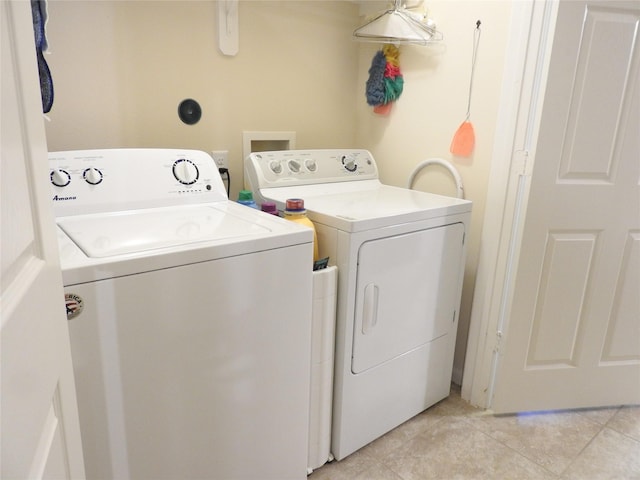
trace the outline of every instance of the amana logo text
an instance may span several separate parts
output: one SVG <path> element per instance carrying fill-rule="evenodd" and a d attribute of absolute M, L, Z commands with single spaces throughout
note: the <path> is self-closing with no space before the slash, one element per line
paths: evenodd
<path fill-rule="evenodd" d="M 75 196 L 67 196 L 69 197 L 64 196 L 60 196 L 56 194 L 56 195 L 53 196 L 53 200 L 56 201 L 63 201 L 72 200 L 76 200 L 77 197 Z"/>

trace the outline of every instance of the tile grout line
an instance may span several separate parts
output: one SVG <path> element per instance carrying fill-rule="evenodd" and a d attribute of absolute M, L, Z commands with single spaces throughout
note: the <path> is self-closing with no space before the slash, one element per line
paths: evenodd
<path fill-rule="evenodd" d="M 609 425 L 613 420 L 623 409 L 628 408 L 636 408 L 640 409 L 640 407 L 640 405 L 622 405 L 617 408 L 616 413 L 610 417 L 603 426 L 634 441 L 640 444 L 640 439 L 633 436 L 625 432 L 623 432 Z M 640 411 L 639 409 L 639 415 Z"/>
<path fill-rule="evenodd" d="M 584 446 L 571 460 L 568 464 L 563 470 L 560 475 L 559 478 L 567 472 L 574 464 L 577 460 L 583 453 L 593 442 L 602 432 L 606 428 L 606 424 L 608 421 L 604 424 L 600 424 L 592 420 L 590 420 L 594 423 L 600 426 L 600 428 Z"/>
<path fill-rule="evenodd" d="M 559 479 L 560 475 L 548 469 L 546 466 L 542 465 L 533 459 L 526 456 L 526 455 L 503 442 L 503 441 L 499 439 L 494 437 L 486 432 L 478 428 L 471 422 L 466 421 L 467 416 L 465 414 L 465 421 L 470 427 L 494 441 L 497 442 L 520 457 L 533 464 L 543 469 L 555 478 Z"/>

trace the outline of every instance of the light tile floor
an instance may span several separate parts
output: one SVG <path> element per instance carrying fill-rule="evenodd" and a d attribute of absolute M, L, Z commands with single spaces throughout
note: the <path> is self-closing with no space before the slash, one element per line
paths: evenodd
<path fill-rule="evenodd" d="M 462 479 L 585 480 L 608 479 L 615 480 L 640 479 L 640 406 L 496 416 L 470 406 L 460 396 L 459 389 L 454 387 L 449 397 L 339 462 L 335 461 L 315 470 L 307 480 L 393 480 Z"/>

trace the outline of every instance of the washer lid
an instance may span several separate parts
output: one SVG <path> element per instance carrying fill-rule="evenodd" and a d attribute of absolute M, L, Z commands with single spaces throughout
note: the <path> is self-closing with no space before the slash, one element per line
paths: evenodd
<path fill-rule="evenodd" d="M 124 254 L 138 253 L 161 248 L 181 246 L 201 242 L 259 235 L 269 232 L 267 228 L 249 220 L 225 212 L 208 205 L 184 206 L 63 217 L 57 218 L 57 224 L 66 234 L 88 257 L 101 258 Z"/>

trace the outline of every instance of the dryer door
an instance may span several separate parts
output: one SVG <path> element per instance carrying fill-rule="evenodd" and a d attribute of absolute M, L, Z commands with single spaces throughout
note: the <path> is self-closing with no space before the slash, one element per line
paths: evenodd
<path fill-rule="evenodd" d="M 454 224 L 366 242 L 359 248 L 353 345 L 352 372 L 358 374 L 418 348 L 444 335 L 455 334 L 455 316 L 459 303 L 463 246 L 464 224 Z"/>

